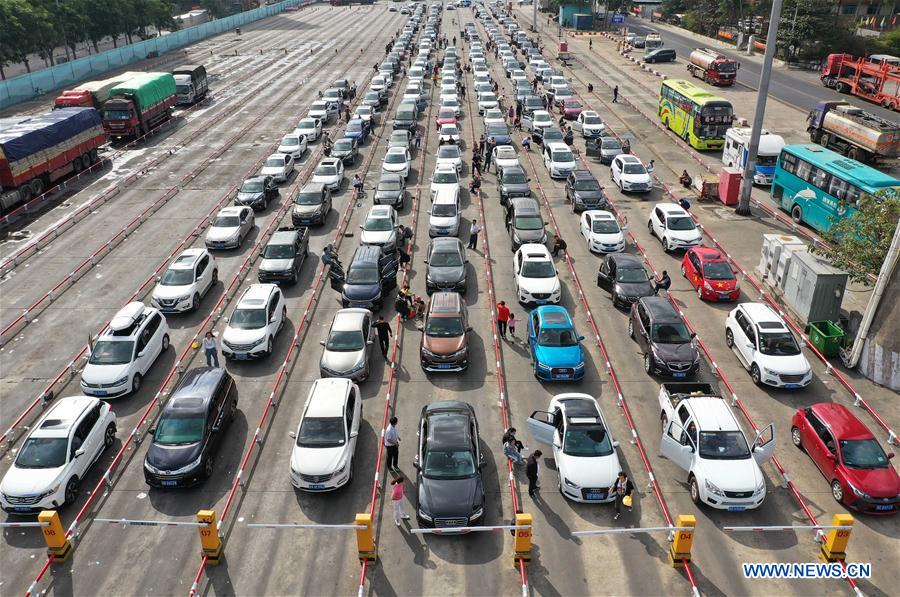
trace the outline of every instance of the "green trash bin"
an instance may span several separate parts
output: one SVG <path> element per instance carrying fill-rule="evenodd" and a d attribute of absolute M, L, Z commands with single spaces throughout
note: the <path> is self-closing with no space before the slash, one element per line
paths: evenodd
<path fill-rule="evenodd" d="M 845 339 L 845 332 L 840 326 L 830 321 L 819 321 L 810 323 L 807 331 L 811 344 L 817 348 L 824 356 L 829 358 L 838 356 Z"/>

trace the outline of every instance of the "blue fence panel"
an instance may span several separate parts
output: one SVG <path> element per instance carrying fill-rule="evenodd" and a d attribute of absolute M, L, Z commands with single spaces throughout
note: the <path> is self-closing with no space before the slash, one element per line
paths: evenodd
<path fill-rule="evenodd" d="M 0 110 L 56 89 L 73 86 L 89 79 L 100 78 L 105 73 L 144 59 L 152 52 L 161 55 L 171 50 L 180 48 L 200 40 L 282 12 L 288 6 L 304 6 L 312 4 L 320 0 L 285 0 L 276 4 L 264 6 L 154 38 L 104 52 L 84 57 L 0 82 Z"/>

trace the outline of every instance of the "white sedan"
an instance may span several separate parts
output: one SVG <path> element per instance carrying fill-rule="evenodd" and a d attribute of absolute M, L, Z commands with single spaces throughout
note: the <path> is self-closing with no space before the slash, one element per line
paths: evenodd
<path fill-rule="evenodd" d="M 462 165 L 462 157 L 460 149 L 457 145 L 440 145 L 438 149 L 436 161 L 436 171 L 443 166 L 447 167 L 451 167 L 459 174 L 461 173 Z"/>
<path fill-rule="evenodd" d="M 288 134 L 283 137 L 277 150 L 280 153 L 289 155 L 295 160 L 299 159 L 308 148 L 306 137 L 302 135 L 292 134 Z"/>
<path fill-rule="evenodd" d="M 498 170 L 500 170 L 507 167 L 520 165 L 516 151 L 513 146 L 505 145 L 500 146 L 496 146 L 493 150 L 492 160 Z"/>
<path fill-rule="evenodd" d="M 293 134 L 305 136 L 308 141 L 315 141 L 319 139 L 322 133 L 322 123 L 320 119 L 307 117 L 300 120 L 293 132 Z"/>
<path fill-rule="evenodd" d="M 260 171 L 260 176 L 272 176 L 276 182 L 286 182 L 294 170 L 294 159 L 291 154 L 281 153 L 276 153 L 269 156 L 265 161 Z"/>
<path fill-rule="evenodd" d="M 353 118 L 356 119 L 360 119 L 364 121 L 368 121 L 372 123 L 376 120 L 376 112 L 372 106 L 361 105 L 356 108 Z"/>
<path fill-rule="evenodd" d="M 522 305 L 532 305 L 559 304 L 561 297 L 561 286 L 556 269 L 549 251 L 544 244 L 529 243 L 521 245 L 513 257 L 513 267 L 517 299 Z"/>
<path fill-rule="evenodd" d="M 460 139 L 460 132 L 458 127 L 453 124 L 442 124 L 439 133 L 440 141 L 453 143 L 459 143 Z"/>
<path fill-rule="evenodd" d="M 411 160 L 410 154 L 408 149 L 404 147 L 390 147 L 386 153 L 383 161 L 382 168 L 383 173 L 388 174 L 397 174 L 406 180 L 410 174 Z"/>
<path fill-rule="evenodd" d="M 483 92 L 478 94 L 478 110 L 480 114 L 484 114 L 485 111 L 489 109 L 495 109 L 499 107 L 498 97 L 492 92 Z"/>
<path fill-rule="evenodd" d="M 506 122 L 503 111 L 499 109 L 490 109 L 485 111 L 483 118 L 485 126 L 492 124 L 505 124 Z"/>
<path fill-rule="evenodd" d="M 588 244 L 589 251 L 596 253 L 604 253 L 622 252 L 625 248 L 625 240 L 623 232 L 612 213 L 602 210 L 589 210 L 582 213 L 580 227 L 582 235 Z"/>

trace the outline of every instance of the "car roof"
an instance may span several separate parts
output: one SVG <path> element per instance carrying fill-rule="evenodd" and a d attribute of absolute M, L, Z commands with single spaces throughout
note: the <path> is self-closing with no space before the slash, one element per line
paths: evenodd
<path fill-rule="evenodd" d="M 242 212 L 247 210 L 241 206 L 231 206 L 222 208 L 219 212 L 219 215 L 240 215 L 241 211 Z"/>
<path fill-rule="evenodd" d="M 336 311 L 332 324 L 331 329 L 337 331 L 353 331 L 361 329 L 363 319 L 367 316 L 371 318 L 372 314 L 368 309 L 358 308 L 347 308 Z"/>
<path fill-rule="evenodd" d="M 874 435 L 846 406 L 837 403 L 828 402 L 814 404 L 810 407 L 814 414 L 834 433 L 836 440 L 857 439 L 874 439 Z"/>
<path fill-rule="evenodd" d="M 555 305 L 545 305 L 537 308 L 532 312 L 537 314 L 540 320 L 542 327 L 554 327 L 567 328 L 574 327 L 566 309 L 563 307 Z"/>
<path fill-rule="evenodd" d="M 408 150 L 404 147 L 400 147 L 396 146 L 388 149 L 387 153 L 391 154 L 400 154 L 405 156 Z"/>
<path fill-rule="evenodd" d="M 293 243 L 299 233 L 299 230 L 278 230 L 271 236 L 269 242 L 266 244 L 273 245 L 288 244 Z"/>
<path fill-rule="evenodd" d="M 607 258 L 615 262 L 617 267 L 632 268 L 639 268 L 643 269 L 643 264 L 640 258 L 634 255 L 621 253 L 612 253 L 607 256 Z"/>
<path fill-rule="evenodd" d="M 432 201 L 432 205 L 442 203 L 456 203 L 458 200 L 459 190 L 459 186 L 450 186 L 438 188 Z"/>
<path fill-rule="evenodd" d="M 569 147 L 565 143 L 556 141 L 557 142 L 553 142 L 547 143 L 547 147 L 552 151 L 569 151 Z"/>
<path fill-rule="evenodd" d="M 667 215 L 688 215 L 686 210 L 677 204 L 665 202 L 659 202 L 654 207 L 662 210 Z M 626 156 L 629 154 L 623 154 L 618 157 Z"/>
<path fill-rule="evenodd" d="M 305 417 L 342 417 L 344 413 L 344 406 L 352 385 L 352 381 L 346 378 L 320 378 L 315 381 L 310 389 Z"/>
<path fill-rule="evenodd" d="M 169 265 L 169 269 L 193 269 L 195 263 L 207 252 L 203 249 L 199 248 L 191 248 L 184 251 Z"/>
<path fill-rule="evenodd" d="M 214 396 L 215 390 L 219 385 L 224 377 L 229 375 L 224 368 L 212 367 L 198 367 L 188 371 L 179 383 L 166 405 L 165 410 L 176 410 L 180 412 L 205 412 L 209 400 Z"/>
<path fill-rule="evenodd" d="M 641 297 L 639 300 L 645 307 L 649 311 L 654 322 L 680 322 L 681 318 L 668 299 L 656 296 Z"/>
<path fill-rule="evenodd" d="M 386 205 L 374 205 L 369 209 L 368 217 L 385 218 L 390 218 L 392 213 L 394 210 L 392 206 Z"/>
<path fill-rule="evenodd" d="M 108 335 L 115 335 L 119 336 L 126 335 L 131 336 L 137 331 L 138 325 L 145 317 L 148 313 L 148 307 L 143 303 L 139 301 L 134 301 L 127 304 L 118 311 L 113 317 L 108 325 L 107 331 Z M 123 332 L 129 330 L 128 334 L 117 334 L 113 332 Z M 135 329 L 131 329 L 133 325 Z"/>
<path fill-rule="evenodd" d="M 462 242 L 458 237 L 437 237 L 431 240 L 432 251 L 438 250 L 445 251 L 449 249 L 457 250 L 461 248 Z"/>
<path fill-rule="evenodd" d="M 320 160 L 319 165 L 335 165 L 335 166 L 340 162 L 340 158 L 325 157 Z"/>
<path fill-rule="evenodd" d="M 447 172 L 456 173 L 456 168 L 453 164 L 445 163 L 437 163 L 434 171 L 435 173 L 440 172 Z M 458 147 L 453 145 L 447 146 L 449 145 L 444 145 L 439 148 L 448 147 Z"/>
<path fill-rule="evenodd" d="M 640 159 L 633 155 L 629 154 L 623 154 L 617 157 L 624 163 L 641 164 Z"/>
<path fill-rule="evenodd" d="M 588 210 L 584 213 L 594 220 L 614 220 L 615 216 L 611 212 L 604 210 Z"/>
<path fill-rule="evenodd" d="M 399 174 L 391 173 L 382 173 L 379 179 L 379 183 L 384 182 L 403 182 L 402 178 Z"/>
<path fill-rule="evenodd" d="M 755 324 L 769 324 L 771 325 L 759 325 L 764 329 L 787 329 L 783 322 L 773 310 L 767 305 L 763 303 L 758 303 L 748 302 L 740 304 L 740 307 Z M 777 324 L 777 326 L 771 324 Z"/>
<path fill-rule="evenodd" d="M 594 176 L 589 170 L 585 169 L 576 169 L 570 174 L 575 178 L 597 180 Z"/>
<path fill-rule="evenodd" d="M 522 244 L 518 251 L 522 253 L 525 260 L 552 260 L 548 249 L 544 244 L 530 243 Z"/>
<path fill-rule="evenodd" d="M 250 286 L 241 297 L 239 302 L 236 308 L 260 308 L 264 307 L 270 296 L 274 292 L 277 287 L 273 284 L 261 284 L 257 283 Z"/>
<path fill-rule="evenodd" d="M 70 429 L 86 410 L 98 402 L 97 398 L 86 396 L 72 396 L 60 399 L 50 408 L 38 424 L 34 427 L 30 437 L 66 437 Z"/>
<path fill-rule="evenodd" d="M 257 176 L 252 176 L 245 179 L 243 183 L 252 182 L 261 182 L 263 183 L 270 178 L 268 175 L 255 175 Z M 300 137 L 300 135 L 293 135 L 293 136 Z M 286 136 L 290 136 L 292 135 L 284 135 Z"/>
<path fill-rule="evenodd" d="M 457 292 L 443 291 L 433 293 L 430 301 L 429 310 L 430 313 L 439 313 L 443 314 L 450 313 L 457 313 L 461 311 L 462 307 L 462 298 Z"/>
<path fill-rule="evenodd" d="M 373 245 L 362 245 L 357 248 L 352 261 L 351 266 L 359 263 L 360 262 L 367 262 L 373 265 L 377 265 L 381 252 L 381 247 Z"/>
<path fill-rule="evenodd" d="M 567 393 L 554 396 L 554 400 L 564 409 L 566 418 L 573 424 L 586 423 L 598 424 L 602 423 L 602 419 L 599 407 L 595 399 L 591 395 L 580 393 Z"/>
<path fill-rule="evenodd" d="M 475 417 L 474 410 L 469 404 L 461 401 L 440 401 L 426 405 L 423 409 L 422 415 L 428 419 L 429 426 L 427 436 L 427 440 L 431 448 L 469 447 L 473 440 L 469 423 L 470 419 Z"/>
<path fill-rule="evenodd" d="M 700 430 L 741 431 L 740 427 L 737 422 L 727 403 L 724 399 L 717 397 L 699 397 L 691 399 L 693 406 L 692 411 L 696 422 Z"/>
<path fill-rule="evenodd" d="M 298 192 L 299 193 L 320 193 L 324 190 L 325 184 L 321 182 L 310 182 L 302 186 Z"/>
<path fill-rule="evenodd" d="M 703 261 L 727 261 L 718 249 L 707 247 L 696 247 L 689 250 L 695 254 Z"/>

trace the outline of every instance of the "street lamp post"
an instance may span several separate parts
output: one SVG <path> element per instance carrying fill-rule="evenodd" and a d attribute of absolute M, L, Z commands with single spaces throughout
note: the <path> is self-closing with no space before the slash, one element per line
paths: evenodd
<path fill-rule="evenodd" d="M 777 44 L 777 36 L 783 0 L 773 0 L 771 11 L 762 71 L 760 77 L 755 111 L 748 154 L 743 173 L 740 196 L 740 200 L 735 212 L 740 215 L 750 215 L 750 199 L 753 186 L 760 137 L 763 124 L 774 55 Z"/>

